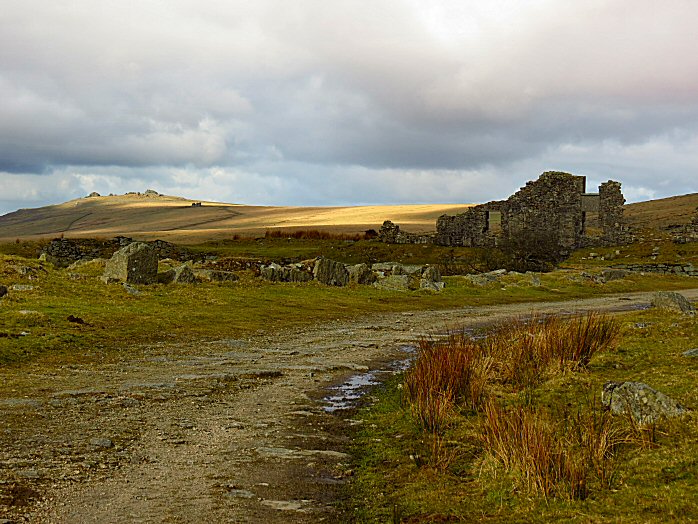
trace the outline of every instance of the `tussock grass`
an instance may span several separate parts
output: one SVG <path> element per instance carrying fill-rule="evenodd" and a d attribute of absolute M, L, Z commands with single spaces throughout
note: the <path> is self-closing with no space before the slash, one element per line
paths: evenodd
<path fill-rule="evenodd" d="M 456 409 L 465 408 L 476 411 L 481 409 L 493 382 L 508 384 L 520 389 L 533 387 L 552 374 L 586 367 L 595 353 L 612 347 L 620 332 L 620 324 L 610 317 L 593 312 L 589 314 L 569 317 L 557 316 L 537 316 L 527 319 L 521 319 L 498 326 L 484 339 L 476 340 L 463 333 L 452 334 L 443 340 L 422 340 L 415 361 L 404 377 L 405 398 L 414 417 L 421 427 L 430 432 L 438 432 L 445 428 Z"/>
<path fill-rule="evenodd" d="M 484 418 L 481 428 L 480 437 L 486 456 L 514 475 L 520 487 L 530 493 L 546 497 L 559 496 L 571 499 L 585 499 L 589 494 L 592 483 L 606 489 L 610 488 L 617 477 L 615 459 L 620 446 L 629 440 L 628 430 L 606 412 L 600 412 L 594 409 L 586 413 L 579 412 L 573 417 L 556 420 L 546 411 L 529 406 L 518 406 L 507 410 L 497 402 L 488 402 L 484 409 Z"/>

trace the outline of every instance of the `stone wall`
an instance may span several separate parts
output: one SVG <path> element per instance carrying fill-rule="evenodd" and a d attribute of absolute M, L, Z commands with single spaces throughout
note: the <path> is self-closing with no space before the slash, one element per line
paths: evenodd
<path fill-rule="evenodd" d="M 397 244 L 429 244 L 434 243 L 434 235 L 423 235 L 405 232 L 400 230 L 400 227 L 389 220 L 385 220 L 381 227 L 378 234 L 378 239 L 383 242 Z"/>
<path fill-rule="evenodd" d="M 612 268 L 635 272 L 649 273 L 670 274 L 698 277 L 698 268 L 689 263 L 687 264 L 621 264 L 613 265 Z"/>
<path fill-rule="evenodd" d="M 599 222 L 603 232 L 603 239 L 606 243 L 613 244 L 618 244 L 623 242 L 627 237 L 627 232 L 623 225 L 623 207 L 625 200 L 621 191 L 621 183 L 614 181 L 607 181 L 599 186 Z"/>
<path fill-rule="evenodd" d="M 535 181 L 528 182 L 523 188 L 506 200 L 502 210 L 502 236 L 507 237 L 519 237 L 530 234 L 533 238 L 551 238 L 556 240 L 563 251 L 570 251 L 575 248 L 584 232 L 584 221 L 582 209 L 582 196 L 585 190 L 585 178 L 561 172 L 545 172 Z"/>

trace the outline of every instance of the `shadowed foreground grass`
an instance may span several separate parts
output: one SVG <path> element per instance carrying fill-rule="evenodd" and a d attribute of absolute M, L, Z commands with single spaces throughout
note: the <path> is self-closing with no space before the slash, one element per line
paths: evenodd
<path fill-rule="evenodd" d="M 426 428 L 410 407 L 409 378 L 396 377 L 383 387 L 375 404 L 358 415 L 361 423 L 354 439 L 355 472 L 346 520 L 356 522 L 546 522 L 557 521 L 660 522 L 698 519 L 698 424 L 692 414 L 680 420 L 658 422 L 654 427 L 639 428 L 623 416 L 611 416 L 599 407 L 600 390 L 606 381 L 640 380 L 678 400 L 690 409 L 698 406 L 698 362 L 681 354 L 698 345 L 698 324 L 693 317 L 650 310 L 644 312 L 619 314 L 614 318 L 621 328 L 616 344 L 602 347 L 582 367 L 568 366 L 541 373 L 537 382 L 522 388 L 495 371 L 497 363 L 489 363 L 490 381 L 489 393 L 480 403 L 453 403 L 439 426 Z"/>

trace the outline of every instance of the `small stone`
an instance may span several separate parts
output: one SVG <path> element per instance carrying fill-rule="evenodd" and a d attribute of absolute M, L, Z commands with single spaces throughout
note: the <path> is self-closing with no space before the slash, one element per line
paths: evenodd
<path fill-rule="evenodd" d="M 16 291 L 30 291 L 34 289 L 34 286 L 30 285 L 18 284 L 16 284 L 11 286 L 11 290 Z"/>
<path fill-rule="evenodd" d="M 698 357 L 698 348 L 694 348 L 689 350 L 688 350 L 683 353 L 683 356 L 690 357 Z"/>
<path fill-rule="evenodd" d="M 109 448 L 113 447 L 113 443 L 110 439 L 106 438 L 92 438 L 89 442 L 91 446 L 93 446 L 99 448 Z"/>

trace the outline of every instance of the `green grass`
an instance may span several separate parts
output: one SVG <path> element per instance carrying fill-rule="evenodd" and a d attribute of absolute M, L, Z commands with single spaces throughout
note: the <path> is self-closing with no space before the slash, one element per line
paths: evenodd
<path fill-rule="evenodd" d="M 384 291 L 365 286 L 334 288 L 315 283 L 301 284 L 271 284 L 244 274 L 239 282 L 226 284 L 170 285 L 137 286 L 141 294 L 132 296 L 119 284 L 107 285 L 98 280 L 99 266 L 89 266 L 74 272 L 80 275 L 74 280 L 68 270 L 54 270 L 51 265 L 17 257 L 0 255 L 0 282 L 8 286 L 17 284 L 34 286 L 30 291 L 12 291 L 0 301 L 0 334 L 17 335 L 24 331 L 29 334 L 18 338 L 0 336 L 0 364 L 19 363 L 40 357 L 58 362 L 67 359 L 103 359 L 144 344 L 165 341 L 244 337 L 260 331 L 278 332 L 294 326 L 380 312 L 447 308 L 521 302 L 582 298 L 608 293 L 692 287 L 694 280 L 686 277 L 634 277 L 605 284 L 595 283 L 571 271 L 541 275 L 541 286 L 531 286 L 531 276 L 509 276 L 486 286 L 476 286 L 463 277 L 446 277 L 447 288 L 441 293 Z M 68 322 L 68 315 L 82 318 L 86 324 Z M 31 267 L 29 274 L 20 274 L 16 268 Z"/>
<path fill-rule="evenodd" d="M 618 450 L 609 490 L 593 484 L 587 497 L 580 501 L 562 496 L 540 496 L 523 489 L 518 477 L 488 459 L 479 436 L 483 416 L 463 411 L 443 433 L 441 446 L 434 445 L 434 437 L 422 430 L 404 403 L 401 377 L 395 377 L 381 389 L 378 403 L 357 415 L 362 422 L 354 438 L 354 454 L 357 458 L 346 519 L 355 522 L 443 522 L 447 521 L 526 522 L 661 522 L 698 519 L 698 504 L 694 501 L 698 488 L 698 422 L 693 417 L 657 424 L 654 444 L 644 432 Z M 589 413 L 598 408 L 598 396 L 605 381 L 640 380 L 671 396 L 690 408 L 698 407 L 698 362 L 682 356 L 683 351 L 698 346 L 698 323 L 691 317 L 649 310 L 645 312 L 618 314 L 622 329 L 617 349 L 594 355 L 586 371 L 555 374 L 540 385 L 525 399 L 513 393 L 499 392 L 498 399 L 514 405 L 524 404 L 549 414 L 552 419 L 562 420 L 574 413 Z"/>

